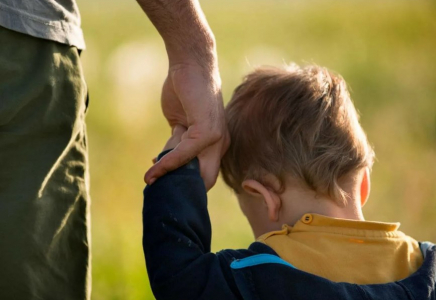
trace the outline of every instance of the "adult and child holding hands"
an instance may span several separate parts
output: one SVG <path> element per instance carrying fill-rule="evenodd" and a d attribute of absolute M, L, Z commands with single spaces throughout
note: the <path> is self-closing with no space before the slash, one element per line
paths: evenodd
<path fill-rule="evenodd" d="M 197 0 L 137 0 L 164 40 L 169 62 L 168 74 L 162 89 L 162 111 L 172 129 L 172 135 L 145 176 L 143 219 L 143 246 L 150 283 L 156 299 L 436 299 L 436 248 L 430 242 L 419 242 L 398 230 L 399 224 L 364 220 L 362 209 L 370 194 L 370 174 L 375 154 L 361 126 L 344 79 L 323 67 L 291 65 L 283 68 L 263 67 L 248 73 L 224 109 L 214 36 Z M 0 266 L 0 299 L 90 299 L 88 162 L 84 119 L 87 107 L 87 92 L 79 58 L 79 51 L 85 47 L 75 0 L 52 0 L 28 1 L 0 0 L 0 113 L 1 117 L 0 176 Z M 207 207 L 207 191 L 214 186 L 220 169 L 225 182 L 235 193 L 241 208 L 253 231 L 256 240 L 246 249 L 210 252 L 211 228 Z"/>

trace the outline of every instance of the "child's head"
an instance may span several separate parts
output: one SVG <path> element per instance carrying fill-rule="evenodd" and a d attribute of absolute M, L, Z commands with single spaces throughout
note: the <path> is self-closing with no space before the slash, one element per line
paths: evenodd
<path fill-rule="evenodd" d="M 232 144 L 222 161 L 222 175 L 227 184 L 236 191 L 239 199 L 242 194 L 255 194 L 259 192 L 248 183 L 256 182 L 279 197 L 288 189 L 311 191 L 320 202 L 327 201 L 339 207 L 346 207 L 351 197 L 349 189 L 357 189 L 346 184 L 351 179 L 361 181 L 363 177 L 355 175 L 371 168 L 374 154 L 358 121 L 358 116 L 351 100 L 344 80 L 339 76 L 333 74 L 324 68 L 313 66 L 303 68 L 293 65 L 285 69 L 268 67 L 258 69 L 246 76 L 242 84 L 237 87 L 230 102 L 226 108 L 226 116 Z"/>

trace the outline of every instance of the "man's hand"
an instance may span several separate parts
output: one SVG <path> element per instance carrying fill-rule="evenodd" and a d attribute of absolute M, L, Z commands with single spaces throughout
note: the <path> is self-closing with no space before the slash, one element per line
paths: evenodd
<path fill-rule="evenodd" d="M 184 136 L 183 136 L 187 131 L 187 130 L 184 126 L 178 125 L 177 125 L 173 128 L 171 137 L 169 138 L 162 151 L 162 152 L 167 150 L 174 149 L 181 141 Z"/>
<path fill-rule="evenodd" d="M 166 155 L 145 174 L 145 181 L 149 184 L 164 174 L 185 164 L 195 157 L 199 158 L 202 178 L 208 191 L 215 183 L 218 175 L 221 158 L 229 146 L 229 137 L 226 126 L 220 86 L 220 78 L 217 70 L 210 74 L 210 70 L 206 70 L 195 64 L 176 65 L 171 67 L 162 91 L 162 109 L 164 114 L 173 130 L 173 134 L 180 132 L 180 125 L 188 129 L 181 140 L 175 147 L 174 150 Z"/>
<path fill-rule="evenodd" d="M 216 52 L 215 39 L 197 0 L 137 0 L 164 40 L 168 56 L 170 68 L 162 90 L 162 110 L 173 130 L 176 125 L 181 125 L 187 128 L 187 131 L 179 144 L 146 172 L 144 180 L 150 185 L 162 175 L 183 165 L 196 156 L 199 158 L 202 177 L 208 190 L 215 184 L 219 171 L 220 160 L 227 149 L 230 142 L 225 120 Z"/>

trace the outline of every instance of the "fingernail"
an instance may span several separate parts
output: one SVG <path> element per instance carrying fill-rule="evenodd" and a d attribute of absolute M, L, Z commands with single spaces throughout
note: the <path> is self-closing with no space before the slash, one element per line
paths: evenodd
<path fill-rule="evenodd" d="M 151 180 L 150 178 L 149 185 L 152 185 L 156 180 L 157 179 L 153 178 Z"/>

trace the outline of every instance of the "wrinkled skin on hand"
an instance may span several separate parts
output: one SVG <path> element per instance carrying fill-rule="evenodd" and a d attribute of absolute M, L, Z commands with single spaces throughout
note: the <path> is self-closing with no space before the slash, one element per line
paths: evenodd
<path fill-rule="evenodd" d="M 145 180 L 148 184 L 152 184 L 159 177 L 183 165 L 196 156 L 200 159 L 201 175 L 208 191 L 215 183 L 219 172 L 220 160 L 230 144 L 230 140 L 225 120 L 219 73 L 217 68 L 205 68 L 195 63 L 191 64 L 179 64 L 171 66 L 167 77 L 163 85 L 161 103 L 163 113 L 174 132 L 175 126 L 180 125 L 187 129 L 181 138 L 180 142 L 176 144 L 174 150 L 166 155 L 149 169 L 145 175 Z"/>

